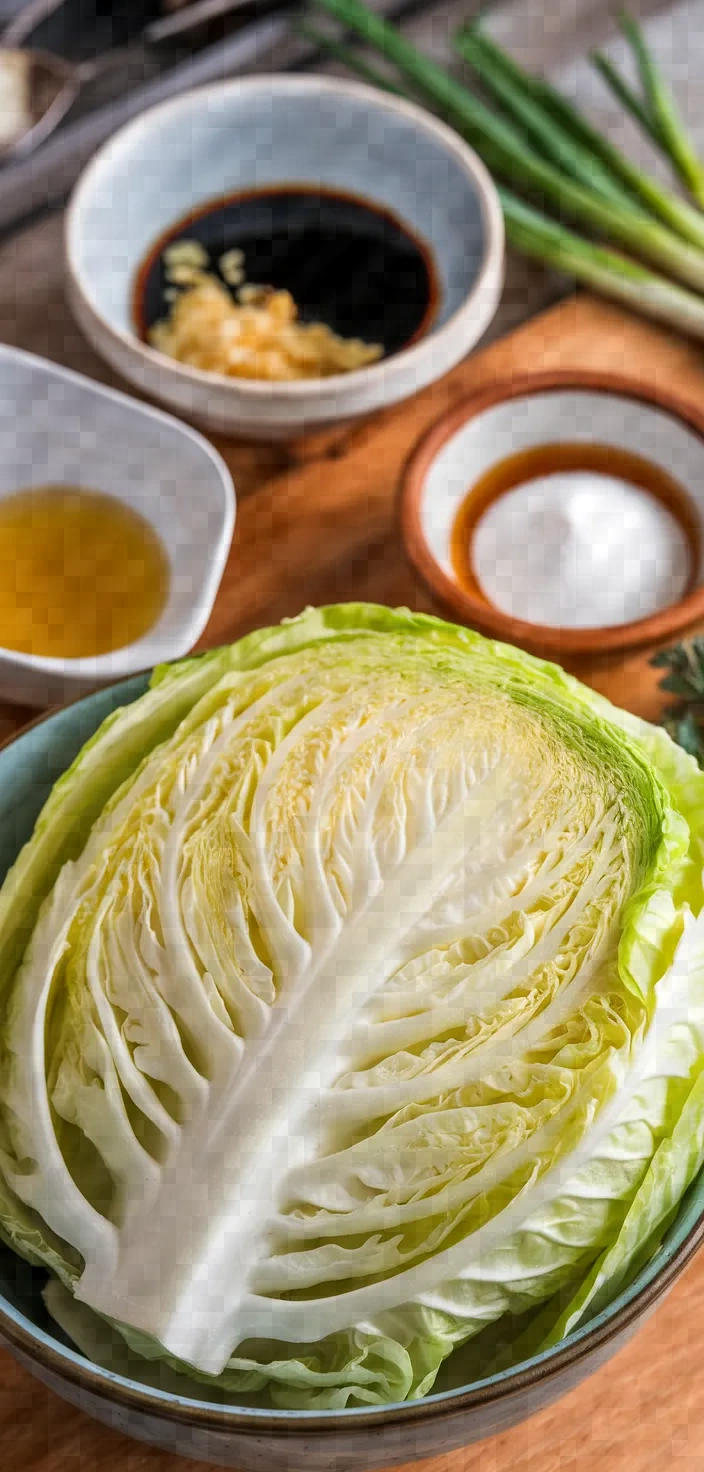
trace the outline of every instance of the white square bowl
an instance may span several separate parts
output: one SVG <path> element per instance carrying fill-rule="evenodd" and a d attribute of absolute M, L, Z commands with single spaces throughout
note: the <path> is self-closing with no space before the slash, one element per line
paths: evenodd
<path fill-rule="evenodd" d="M 3 648 L 0 628 L 0 697 L 42 707 L 185 654 L 199 638 L 210 614 L 231 543 L 235 514 L 234 490 L 228 468 L 204 438 L 170 416 L 35 356 L 0 344 L 0 500 L 20 489 L 51 484 L 75 485 L 109 494 L 141 514 L 159 534 L 169 560 L 170 580 L 167 602 L 157 622 L 138 641 L 97 657 L 74 659 L 40 658 Z"/>

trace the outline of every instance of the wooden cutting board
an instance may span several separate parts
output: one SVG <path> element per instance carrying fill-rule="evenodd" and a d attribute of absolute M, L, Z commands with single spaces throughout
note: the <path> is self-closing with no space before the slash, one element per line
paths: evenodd
<path fill-rule="evenodd" d="M 603 303 L 585 297 L 565 302 L 468 360 L 439 384 L 400 408 L 354 428 L 285 447 L 246 447 L 218 440 L 217 445 L 231 466 L 238 494 L 237 526 L 230 559 L 202 647 L 230 641 L 253 628 L 298 612 L 307 604 L 362 599 L 429 610 L 432 606 L 408 569 L 396 532 L 395 501 L 402 468 L 415 442 L 438 416 L 478 387 L 531 370 L 576 366 L 630 373 L 637 384 L 666 387 L 701 409 L 704 404 L 704 356 L 702 350 Z M 675 1465 L 682 1472 L 704 1472 L 704 1253 L 629 1347 L 618 1358 L 562 1402 L 518 1428 L 477 1446 L 418 1465 L 417 1472 L 604 1472 L 664 1472 Z M 0 1472 L 173 1472 L 204 1472 L 206 1467 L 145 1448 L 101 1427 L 54 1397 L 0 1350 Z M 646 652 L 583 667 L 575 672 L 615 701 L 648 718 L 657 719 L 663 700 Z M 0 707 L 0 735 L 14 731 L 31 713 Z"/>

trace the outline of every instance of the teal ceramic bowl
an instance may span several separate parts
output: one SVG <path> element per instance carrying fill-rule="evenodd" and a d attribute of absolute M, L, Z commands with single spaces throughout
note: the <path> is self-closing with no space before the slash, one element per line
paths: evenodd
<path fill-rule="evenodd" d="M 460 1350 L 445 1363 L 442 1389 L 420 1401 L 354 1410 L 315 1412 L 280 1411 L 186 1397 L 143 1385 L 95 1366 L 74 1350 L 48 1317 L 41 1295 L 45 1274 L 29 1267 L 8 1250 L 0 1250 L 0 1339 L 26 1368 L 59 1395 L 114 1428 L 177 1453 L 250 1472 L 362 1472 L 440 1454 L 507 1429 L 558 1399 L 614 1355 L 653 1311 L 701 1245 L 704 1234 L 704 1176 L 689 1191 L 662 1247 L 631 1285 L 604 1313 L 552 1350 L 514 1370 L 487 1378 L 464 1383 L 470 1372 Z M 30 835 L 36 818 L 52 786 L 105 716 L 143 693 L 149 677 L 139 675 L 39 721 L 0 751 L 0 880 Z"/>

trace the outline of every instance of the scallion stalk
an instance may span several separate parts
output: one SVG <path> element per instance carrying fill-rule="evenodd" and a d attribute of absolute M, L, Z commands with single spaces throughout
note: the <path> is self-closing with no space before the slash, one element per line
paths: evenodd
<path fill-rule="evenodd" d="M 704 341 L 704 299 L 614 252 L 589 242 L 546 217 L 499 185 L 507 238 L 515 248 L 564 272 L 608 297 L 624 304 L 640 313 L 664 322 Z"/>
<path fill-rule="evenodd" d="M 656 121 L 623 77 L 609 57 L 600 52 L 591 52 L 590 60 L 616 99 L 658 148 L 665 150 L 665 143 Z"/>
<path fill-rule="evenodd" d="M 620 19 L 621 28 L 630 45 L 637 64 L 648 109 L 656 125 L 665 147 L 679 175 L 699 204 L 704 206 L 704 166 L 689 135 L 671 92 L 637 22 L 625 12 Z"/>
<path fill-rule="evenodd" d="M 326 52 L 332 59 L 341 63 L 367 83 L 398 97 L 408 97 L 408 90 L 397 85 L 383 73 L 370 65 L 351 48 L 337 41 L 307 22 L 299 21 L 296 27 L 297 33 L 312 45 Z"/>
<path fill-rule="evenodd" d="M 482 84 L 525 132 L 533 145 L 539 147 L 551 161 L 573 178 L 618 204 L 633 208 L 639 207 L 610 168 L 606 167 L 594 151 L 575 138 L 548 113 L 517 65 L 507 58 L 500 48 L 489 42 L 475 26 L 461 29 L 454 39 L 455 49 L 477 74 Z"/>
<path fill-rule="evenodd" d="M 499 191 L 508 241 L 522 252 L 558 268 L 606 296 L 704 341 L 704 299 L 614 251 L 584 238 L 543 214 L 500 184 Z M 503 177 L 507 171 L 508 129 L 519 140 L 521 164 L 527 149 L 532 162 L 534 156 L 520 133 L 493 114 L 443 70 L 419 54 L 402 36 L 357 0 L 317 0 L 321 5 L 373 46 L 406 77 L 412 77 L 414 88 L 476 145 L 490 168 Z M 559 121 L 564 133 L 607 163 L 614 161 L 615 174 L 632 167 L 551 84 L 530 77 L 493 43 L 482 37 L 486 54 L 491 46 L 498 67 L 499 62 L 526 96 L 540 103 L 544 111 Z M 401 87 L 389 76 L 369 66 L 354 47 L 309 30 L 309 37 L 352 71 L 386 90 L 408 96 L 408 83 Z M 643 211 L 630 207 L 631 218 L 643 218 Z M 524 110 L 523 117 L 526 124 L 534 119 Z M 535 174 L 528 170 L 529 183 L 534 186 Z M 564 151 L 564 162 L 571 156 Z"/>
<path fill-rule="evenodd" d="M 519 130 L 492 111 L 438 64 L 421 53 L 399 31 L 365 6 L 361 0 L 315 0 L 322 7 L 396 65 L 403 75 L 420 88 L 469 140 L 491 168 L 513 187 L 523 184 L 563 212 L 661 266 L 677 278 L 699 288 L 704 288 L 704 252 L 646 215 L 642 209 L 608 200 L 545 161 L 527 142 Z"/>
<path fill-rule="evenodd" d="M 619 190 L 620 201 L 627 206 L 637 200 L 646 205 L 650 213 L 663 220 L 685 239 L 704 249 L 704 221 L 699 211 L 658 184 L 652 177 L 632 164 L 611 141 L 603 137 L 557 89 L 530 76 L 476 25 L 459 31 L 455 39 L 456 50 L 477 69 L 485 85 L 492 87 L 501 101 L 523 124 L 527 132 L 563 168 L 597 189 L 602 188 L 612 199 Z"/>

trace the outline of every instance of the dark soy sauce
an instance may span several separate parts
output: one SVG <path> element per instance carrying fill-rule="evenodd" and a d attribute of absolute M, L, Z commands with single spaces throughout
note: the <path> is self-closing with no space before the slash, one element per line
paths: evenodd
<path fill-rule="evenodd" d="M 211 271 L 222 279 L 218 260 L 233 248 L 243 250 L 246 283 L 289 290 L 304 322 L 322 322 L 342 337 L 382 344 L 385 355 L 395 353 L 423 334 L 432 322 L 437 302 L 437 285 L 431 253 L 396 217 L 359 197 L 301 186 L 260 190 L 218 199 L 175 224 L 154 246 L 138 275 L 134 307 L 137 329 L 144 340 L 155 322 L 168 316 L 171 304 L 162 252 L 178 240 L 197 240 L 208 253 Z"/>

